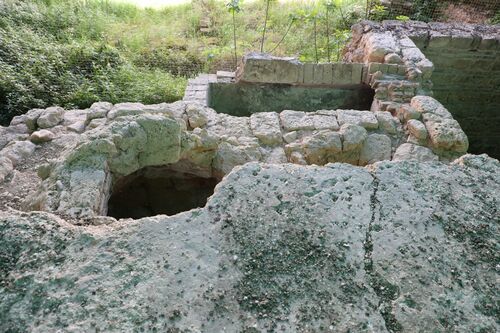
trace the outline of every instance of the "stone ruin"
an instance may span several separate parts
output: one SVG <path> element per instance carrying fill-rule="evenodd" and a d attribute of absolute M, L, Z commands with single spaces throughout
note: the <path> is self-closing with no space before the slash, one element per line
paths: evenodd
<path fill-rule="evenodd" d="M 36 109 L 13 119 L 9 127 L 0 128 L 0 331 L 71 331 L 260 332 L 493 332 L 499 330 L 498 274 L 500 164 L 498 160 L 500 74 L 500 27 L 388 21 L 381 24 L 366 22 L 353 26 L 353 37 L 341 63 L 313 64 L 259 54 L 245 55 L 236 73 L 204 74 L 189 81 L 183 101 L 153 105 L 96 103 L 86 110 Z M 467 154 L 467 150 L 492 156 Z"/>

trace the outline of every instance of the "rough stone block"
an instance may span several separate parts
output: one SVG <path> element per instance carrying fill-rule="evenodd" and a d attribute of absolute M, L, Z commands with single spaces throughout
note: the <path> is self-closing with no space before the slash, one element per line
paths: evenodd
<path fill-rule="evenodd" d="M 338 117 L 338 121 L 341 126 L 348 123 L 358 125 L 363 127 L 367 129 L 378 129 L 378 122 L 376 118 L 374 113 L 369 111 L 345 110 L 338 110 L 337 113 Z"/>
<path fill-rule="evenodd" d="M 303 83 L 306 84 L 313 84 L 315 83 L 314 78 L 314 70 L 315 64 L 309 63 L 305 63 L 307 64 L 303 64 L 304 72 L 304 76 Z"/>
<path fill-rule="evenodd" d="M 299 111 L 288 110 L 284 110 L 279 114 L 282 125 L 284 129 L 288 131 L 305 130 L 310 130 L 314 129 L 314 124 L 312 116 L 308 116 L 305 112 Z"/>
<path fill-rule="evenodd" d="M 423 114 L 428 113 L 434 114 L 440 117 L 444 118 L 453 119 L 451 113 L 440 103 L 432 97 L 428 96 L 416 96 L 411 99 L 411 106 L 417 111 Z"/>
<path fill-rule="evenodd" d="M 333 66 L 330 62 L 329 64 L 322 64 L 323 70 L 321 83 L 323 84 L 330 85 L 333 83 Z"/>
<path fill-rule="evenodd" d="M 367 136 L 367 132 L 366 129 L 360 126 L 349 123 L 345 123 L 347 124 L 342 125 L 339 131 L 342 137 L 342 145 L 343 143 L 342 150 L 345 152 L 357 150 L 361 147 Z"/>
<path fill-rule="evenodd" d="M 442 34 L 435 32 L 433 32 L 429 40 L 428 48 L 431 49 L 444 49 L 448 48 L 451 41 L 451 37 L 450 35 Z"/>
<path fill-rule="evenodd" d="M 391 141 L 389 137 L 385 135 L 381 134 L 370 134 L 366 139 L 363 144 L 360 155 L 359 161 L 359 165 L 365 165 L 374 163 L 378 161 L 389 160 L 391 159 L 391 151 L 392 153 Z"/>
<path fill-rule="evenodd" d="M 237 76 L 238 80 L 246 82 L 283 83 L 292 84 L 297 83 L 299 74 L 299 62 L 294 58 L 279 58 L 264 54 L 259 54 L 253 53 L 244 57 L 241 65 L 238 71 Z"/>
<path fill-rule="evenodd" d="M 420 162 L 437 161 L 439 157 L 433 153 L 431 149 L 421 146 L 409 143 L 404 143 L 397 148 L 394 154 L 393 159 L 395 161 L 411 160 L 415 160 Z"/>
<path fill-rule="evenodd" d="M 281 127 L 279 117 L 276 112 L 263 112 L 261 113 L 256 113 L 251 115 L 250 120 L 250 127 L 254 135 L 264 144 L 268 145 L 272 145 L 277 144 L 282 142 L 282 138 Z"/>
<path fill-rule="evenodd" d="M 403 58 L 404 60 L 409 61 L 413 63 L 417 63 L 427 58 L 425 56 L 419 49 L 415 47 L 416 48 L 407 48 L 402 50 Z"/>
<path fill-rule="evenodd" d="M 313 122 L 315 129 L 320 130 L 324 129 L 337 130 L 339 129 L 339 125 L 337 121 L 337 118 L 333 115 L 323 115 L 317 114 L 319 115 L 312 115 Z"/>
<path fill-rule="evenodd" d="M 384 60 L 385 55 L 395 52 L 397 48 L 396 46 L 396 42 L 391 32 L 376 33 L 372 32 L 367 35 L 367 46 L 366 51 L 368 61 L 382 63 Z"/>
<path fill-rule="evenodd" d="M 323 84 L 323 75 L 324 69 L 323 64 L 315 64 L 313 68 L 313 82 L 315 85 L 319 85 Z"/>
<path fill-rule="evenodd" d="M 56 126 L 64 120 L 64 109 L 63 109 L 59 107 L 50 107 L 43 111 L 39 116 L 37 120 L 37 123 L 38 127 L 43 128 L 48 128 Z"/>
<path fill-rule="evenodd" d="M 351 63 L 352 71 L 351 82 L 354 84 L 359 84 L 363 82 L 362 76 L 363 74 L 363 69 L 364 65 L 362 64 L 353 63 L 352 65 Z"/>
<path fill-rule="evenodd" d="M 427 139 L 428 134 L 427 130 L 425 126 L 422 122 L 419 121 L 414 119 L 410 119 L 407 123 L 408 131 L 418 140 L 423 140 Z"/>
<path fill-rule="evenodd" d="M 379 124 L 379 128 L 390 134 L 394 134 L 397 132 L 397 128 L 395 119 L 393 117 L 390 112 L 386 111 L 376 111 L 375 114 Z"/>

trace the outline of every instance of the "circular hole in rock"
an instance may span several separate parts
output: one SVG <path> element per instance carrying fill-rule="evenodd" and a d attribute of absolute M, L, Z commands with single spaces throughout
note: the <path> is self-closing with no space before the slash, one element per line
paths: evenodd
<path fill-rule="evenodd" d="M 119 179 L 115 183 L 112 189 L 111 195 L 108 201 L 108 211 L 107 215 L 116 218 L 132 218 L 136 219 L 144 217 L 162 214 L 173 215 L 196 208 L 205 206 L 208 197 L 212 195 L 219 180 L 213 178 L 201 177 L 197 175 L 177 171 L 167 167 L 146 167 Z"/>

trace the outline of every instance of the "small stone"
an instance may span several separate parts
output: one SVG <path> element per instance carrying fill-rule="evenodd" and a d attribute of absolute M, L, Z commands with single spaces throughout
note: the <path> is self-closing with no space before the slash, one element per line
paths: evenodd
<path fill-rule="evenodd" d="M 40 115 L 37 120 L 37 123 L 38 127 L 43 128 L 48 128 L 56 126 L 64 120 L 64 111 L 65 110 L 60 107 L 50 107 L 43 111 Z"/>
<path fill-rule="evenodd" d="M 385 160 L 390 160 L 391 158 L 392 147 L 390 138 L 388 136 L 381 134 L 370 134 L 365 141 L 361 150 L 359 161 L 359 165 L 363 165 L 375 163 L 375 162 Z"/>
<path fill-rule="evenodd" d="M 262 154 L 263 156 L 263 162 L 273 164 L 278 164 L 287 163 L 287 159 L 285 151 L 282 146 L 277 146 L 279 147 L 274 147 Z"/>
<path fill-rule="evenodd" d="M 339 128 L 339 124 L 338 124 L 336 116 L 324 115 L 313 115 L 312 118 L 315 129 L 320 130 L 326 129 L 333 130 L 337 131 Z"/>
<path fill-rule="evenodd" d="M 429 148 L 409 143 L 404 143 L 397 148 L 394 154 L 393 159 L 394 161 L 411 160 L 416 160 L 421 162 L 434 161 L 438 161 L 438 157 Z"/>
<path fill-rule="evenodd" d="M 390 134 L 396 134 L 397 131 L 396 122 L 390 112 L 386 111 L 376 111 L 375 114 L 379 124 L 380 129 L 381 129 Z"/>
<path fill-rule="evenodd" d="M 188 118 L 189 126 L 192 128 L 199 128 L 203 127 L 207 124 L 208 120 L 208 118 L 205 112 L 204 113 L 204 108 L 200 105 L 194 104 L 190 104 L 186 106 L 186 111 Z"/>
<path fill-rule="evenodd" d="M 79 133 L 83 133 L 85 130 L 85 121 L 78 121 L 68 126 L 67 127 L 68 130 L 72 132 Z"/>
<path fill-rule="evenodd" d="M 428 133 L 426 128 L 424 124 L 418 120 L 412 119 L 410 119 L 407 123 L 408 130 L 415 138 L 419 140 L 423 140 L 427 139 Z"/>
<path fill-rule="evenodd" d="M 263 144 L 270 145 L 278 144 L 282 142 L 282 135 L 279 117 L 276 112 L 262 112 L 258 113 L 255 113 L 250 116 L 250 127 L 253 133 Z"/>
<path fill-rule="evenodd" d="M 302 144 L 303 148 L 304 156 L 309 164 L 323 165 L 327 163 L 328 154 L 329 155 L 342 152 L 342 145 L 341 138 L 339 133 L 326 130 L 323 130 L 305 138 Z"/>
<path fill-rule="evenodd" d="M 37 120 L 44 110 L 45 109 L 31 109 L 26 113 L 22 115 L 14 117 L 11 122 L 9 126 L 16 126 L 14 125 L 24 124 L 28 127 L 30 131 L 34 131 L 36 128 L 37 124 Z"/>
<path fill-rule="evenodd" d="M 414 108 L 409 105 L 405 104 L 404 103 L 396 112 L 398 117 L 402 122 L 406 122 L 411 119 L 420 119 L 421 117 L 421 113 L 419 112 Z"/>
<path fill-rule="evenodd" d="M 402 64 L 403 62 L 400 56 L 395 53 L 388 53 L 384 58 L 384 63 L 395 64 Z"/>
<path fill-rule="evenodd" d="M 95 102 L 97 103 L 93 103 L 89 109 L 89 113 L 88 111 L 87 116 L 86 122 L 89 123 L 91 120 L 100 118 L 104 118 L 106 117 L 108 112 L 113 108 L 113 104 L 108 102 Z"/>
<path fill-rule="evenodd" d="M 4 156 L 0 156 L 0 183 L 2 183 L 5 179 L 13 170 L 13 164 L 11 160 L 8 157 Z"/>
<path fill-rule="evenodd" d="M 38 144 L 41 143 L 52 141 L 55 137 L 54 133 L 48 130 L 44 129 L 33 132 L 29 138 L 31 142 Z"/>
<path fill-rule="evenodd" d="M 367 132 L 366 129 L 360 126 L 352 124 L 345 124 L 340 127 L 339 134 L 341 134 L 342 139 L 343 151 L 350 151 L 355 150 L 361 148 L 361 147 L 367 136 Z"/>
<path fill-rule="evenodd" d="M 378 122 L 373 112 L 369 111 L 345 110 L 337 110 L 338 117 L 338 121 L 341 126 L 348 123 L 361 126 L 367 129 L 378 129 Z"/>
<path fill-rule="evenodd" d="M 296 164 L 303 165 L 307 165 L 307 162 L 304 157 L 301 153 L 297 151 L 293 151 L 290 155 L 290 162 Z"/>
<path fill-rule="evenodd" d="M 283 135 L 283 139 L 286 143 L 290 143 L 295 141 L 296 140 L 298 136 L 298 132 L 296 131 L 291 131 L 293 132 L 289 132 Z"/>
<path fill-rule="evenodd" d="M 96 128 L 102 126 L 106 124 L 106 119 L 104 118 L 99 118 L 95 119 L 92 119 L 89 123 L 86 128 L 88 130 Z"/>

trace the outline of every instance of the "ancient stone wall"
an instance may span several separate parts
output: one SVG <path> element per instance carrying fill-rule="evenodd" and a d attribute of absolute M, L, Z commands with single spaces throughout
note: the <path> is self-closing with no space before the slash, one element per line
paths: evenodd
<path fill-rule="evenodd" d="M 386 21 L 382 24 L 366 22 L 353 26 L 353 39 L 346 51 L 344 61 L 363 62 L 369 66 L 367 80 L 375 90 L 375 101 L 379 108 L 393 111 L 406 107 L 409 98 L 408 91 L 413 91 L 419 95 L 434 95 L 451 113 L 469 137 L 471 152 L 478 153 L 486 152 L 497 159 L 500 155 L 498 144 L 500 129 L 499 113 L 500 99 L 500 27 L 476 25 L 411 22 Z M 406 68 L 406 74 L 399 83 L 395 83 L 391 78 L 390 67 L 394 64 L 403 64 Z M 403 92 L 394 89 L 398 84 L 403 86 Z"/>
<path fill-rule="evenodd" d="M 322 85 L 331 86 L 358 85 L 362 83 L 363 72 L 364 68 L 363 64 L 351 63 L 302 63 L 293 58 L 283 58 L 275 57 L 265 54 L 260 54 L 252 53 L 244 56 L 236 73 L 236 80 L 240 82 L 255 83 L 264 83 L 285 84 L 315 86 Z"/>
<path fill-rule="evenodd" d="M 500 148 L 498 144 L 500 140 L 500 47 L 496 42 L 481 43 L 477 34 L 465 34 L 461 30 L 460 41 L 456 35 L 456 30 L 448 30 L 446 34 L 441 30 L 440 37 L 436 36 L 434 30 L 429 41 L 420 42 L 422 51 L 435 67 L 432 76 L 434 97 L 440 101 L 453 115 L 455 119 L 459 122 L 469 138 L 470 144 L 469 152 L 476 153 L 487 152 L 496 158 L 500 157 Z"/>

